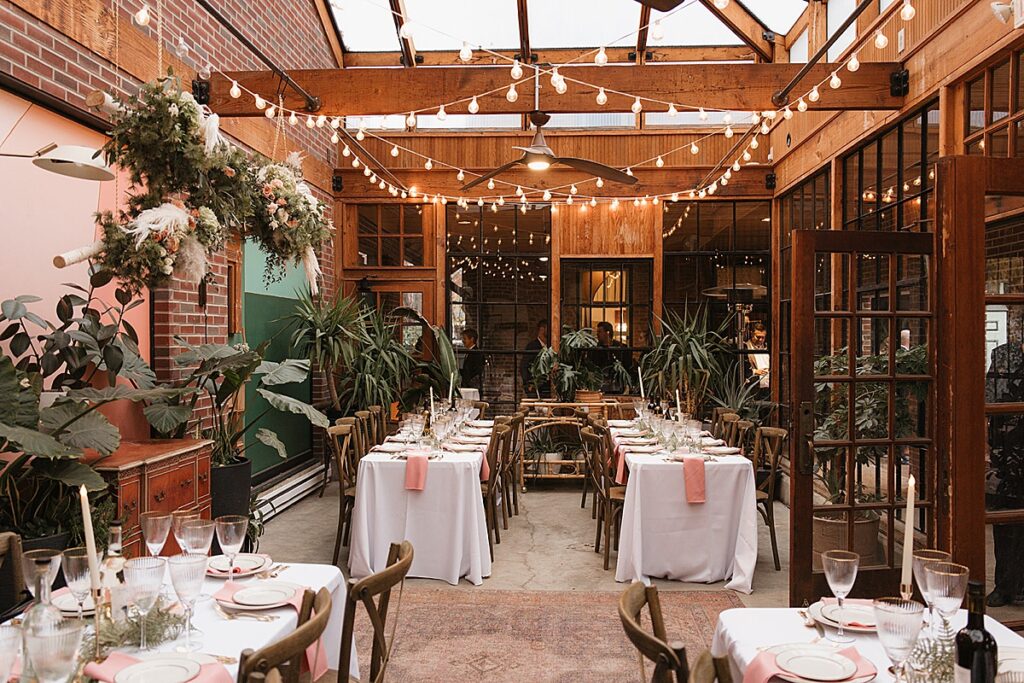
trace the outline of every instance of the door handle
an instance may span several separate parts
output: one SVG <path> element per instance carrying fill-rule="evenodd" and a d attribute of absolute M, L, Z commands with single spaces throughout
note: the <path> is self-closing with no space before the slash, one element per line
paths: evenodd
<path fill-rule="evenodd" d="M 813 405 L 811 401 L 800 402 L 799 411 L 799 429 L 803 443 L 799 455 L 798 469 L 801 475 L 810 476 L 814 474 L 814 445 L 813 441 L 814 427 L 814 420 Z"/>

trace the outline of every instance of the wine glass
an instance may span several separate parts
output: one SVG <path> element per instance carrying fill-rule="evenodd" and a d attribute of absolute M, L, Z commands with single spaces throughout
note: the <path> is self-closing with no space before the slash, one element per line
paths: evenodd
<path fill-rule="evenodd" d="M 28 632 L 24 633 L 25 647 L 25 657 L 31 666 L 37 681 L 41 683 L 66 683 L 77 667 L 77 657 L 82 638 L 83 622 L 79 620 L 64 620 L 49 630 L 42 632 Z"/>
<path fill-rule="evenodd" d="M 0 625 L 0 681 L 8 681 L 21 649 L 21 644 L 23 636 L 21 628 L 13 625 Z"/>
<path fill-rule="evenodd" d="M 915 601 L 898 598 L 878 598 L 873 603 L 877 634 L 882 646 L 893 665 L 891 670 L 895 677 L 896 683 L 900 683 L 904 676 L 906 663 L 916 643 L 923 622 L 924 605 Z"/>
<path fill-rule="evenodd" d="M 914 579 L 928 609 L 928 622 L 930 627 L 934 627 L 934 605 L 928 589 L 924 568 L 926 564 L 934 562 L 950 562 L 951 554 L 945 551 L 934 549 L 921 549 L 914 551 L 912 565 Z"/>
<path fill-rule="evenodd" d="M 171 532 L 180 550 L 187 551 L 182 542 L 181 531 L 182 526 L 185 521 L 200 519 L 200 511 L 194 508 L 188 508 L 171 512 Z"/>
<path fill-rule="evenodd" d="M 161 552 L 166 541 L 171 528 L 172 518 L 171 514 L 156 512 L 146 512 L 139 515 L 140 524 L 145 544 L 151 556 L 158 556 Z"/>
<path fill-rule="evenodd" d="M 215 521 L 217 538 L 223 554 L 228 557 L 229 563 L 228 581 L 232 581 L 234 573 L 234 563 L 236 555 L 238 554 L 245 539 L 249 521 L 247 517 L 236 515 L 219 516 Z"/>
<path fill-rule="evenodd" d="M 47 587 L 52 586 L 59 572 L 62 559 L 62 552 L 55 549 L 40 549 L 22 552 L 22 573 L 28 585 L 28 589 L 34 598 L 40 598 L 36 594 L 36 587 L 34 579 L 38 565 L 47 564 L 45 580 Z"/>
<path fill-rule="evenodd" d="M 89 557 L 88 550 L 84 547 L 76 547 L 64 551 L 62 564 L 65 580 L 70 591 L 78 605 L 78 618 L 83 619 L 84 604 L 89 595 L 91 588 L 91 578 L 89 566 Z"/>
<path fill-rule="evenodd" d="M 838 606 L 838 629 L 835 635 L 829 634 L 828 639 L 838 643 L 851 643 L 855 639 L 844 634 L 845 617 L 843 606 L 846 597 L 854 585 L 858 571 L 859 563 L 859 554 L 842 550 L 830 550 L 822 553 L 822 563 L 825 575 L 830 588 L 837 600 Z"/>
<path fill-rule="evenodd" d="M 192 618 L 195 604 L 200 594 L 203 581 L 205 576 L 207 559 L 205 555 L 183 553 L 169 558 L 168 563 L 172 584 L 178 599 L 186 610 L 185 643 L 181 651 L 190 652 L 197 650 L 201 644 L 192 642 L 191 638 L 192 624 Z"/>
<path fill-rule="evenodd" d="M 960 608 L 965 594 L 969 578 L 969 567 L 951 562 L 931 562 L 924 565 L 925 580 L 931 600 L 942 621 L 942 630 L 941 635 L 945 638 L 951 637 L 950 621 Z"/>
<path fill-rule="evenodd" d="M 192 554 L 208 555 L 214 535 L 216 525 L 214 521 L 199 518 L 184 520 L 179 530 L 180 537 L 179 541 L 182 551 Z"/>
<path fill-rule="evenodd" d="M 141 557 L 126 561 L 124 567 L 124 573 L 126 584 L 132 596 L 133 601 L 140 615 L 140 651 L 148 649 L 146 634 L 146 618 L 149 612 L 154 606 L 160 593 L 166 566 L 166 560 L 161 557 Z"/>

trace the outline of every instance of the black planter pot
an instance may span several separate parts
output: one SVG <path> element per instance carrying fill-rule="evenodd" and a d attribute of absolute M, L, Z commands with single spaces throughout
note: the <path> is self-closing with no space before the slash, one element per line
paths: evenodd
<path fill-rule="evenodd" d="M 245 458 L 240 458 L 236 462 L 223 466 L 212 466 L 211 471 L 211 519 L 226 515 L 236 515 L 248 517 L 250 512 L 252 462 Z M 213 541 L 212 554 L 220 554 L 220 548 L 215 536 Z"/>

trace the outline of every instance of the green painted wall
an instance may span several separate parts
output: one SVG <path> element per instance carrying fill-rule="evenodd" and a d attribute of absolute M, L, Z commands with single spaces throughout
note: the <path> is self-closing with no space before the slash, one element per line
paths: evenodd
<path fill-rule="evenodd" d="M 252 348 L 268 339 L 273 339 L 266 356 L 268 360 L 279 361 L 290 356 L 289 334 L 286 323 L 278 322 L 293 310 L 296 293 L 307 286 L 301 268 L 291 268 L 284 280 L 266 285 L 263 276 L 266 260 L 264 255 L 254 244 L 247 242 L 244 248 L 243 289 L 243 325 L 246 341 Z M 290 458 L 311 450 L 311 426 L 306 418 L 271 409 L 247 432 L 246 453 L 253 463 L 253 474 L 282 462 L 274 450 L 262 444 L 252 436 L 256 429 L 263 427 L 274 431 L 286 445 Z M 249 419 L 262 413 L 268 408 L 268 404 L 256 391 L 256 382 L 250 382 L 246 390 L 246 412 Z M 273 388 L 275 391 L 307 401 L 311 400 L 311 380 L 302 383 Z"/>

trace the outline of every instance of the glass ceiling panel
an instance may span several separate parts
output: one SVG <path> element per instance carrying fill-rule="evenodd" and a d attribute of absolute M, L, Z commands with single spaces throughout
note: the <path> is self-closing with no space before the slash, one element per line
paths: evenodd
<path fill-rule="evenodd" d="M 413 42 L 417 50 L 429 51 L 444 50 L 458 51 L 462 46 L 462 40 L 467 40 L 474 49 L 479 45 L 492 50 L 505 50 L 518 48 L 519 42 L 517 6 L 515 0 L 474 0 L 470 3 L 463 0 L 405 0 L 406 13 L 413 25 Z"/>
<path fill-rule="evenodd" d="M 787 34 L 793 25 L 809 4 L 805 0 L 741 0 L 742 4 L 756 16 L 773 31 L 780 35 Z"/>
<path fill-rule="evenodd" d="M 346 50 L 354 52 L 396 52 L 400 48 L 392 14 L 385 0 L 331 0 L 330 5 Z"/>
<path fill-rule="evenodd" d="M 613 46 L 636 46 L 635 33 L 639 26 L 640 4 L 631 0 L 607 0 L 597 3 L 593 0 L 528 0 L 528 15 L 531 49 Z"/>
<path fill-rule="evenodd" d="M 668 13 L 652 11 L 652 23 L 648 41 L 649 47 L 655 49 L 660 46 L 717 45 L 735 45 L 743 43 L 727 26 L 720 21 L 703 4 L 693 3 L 678 7 Z M 658 20 L 665 37 L 655 41 L 653 21 Z"/>

